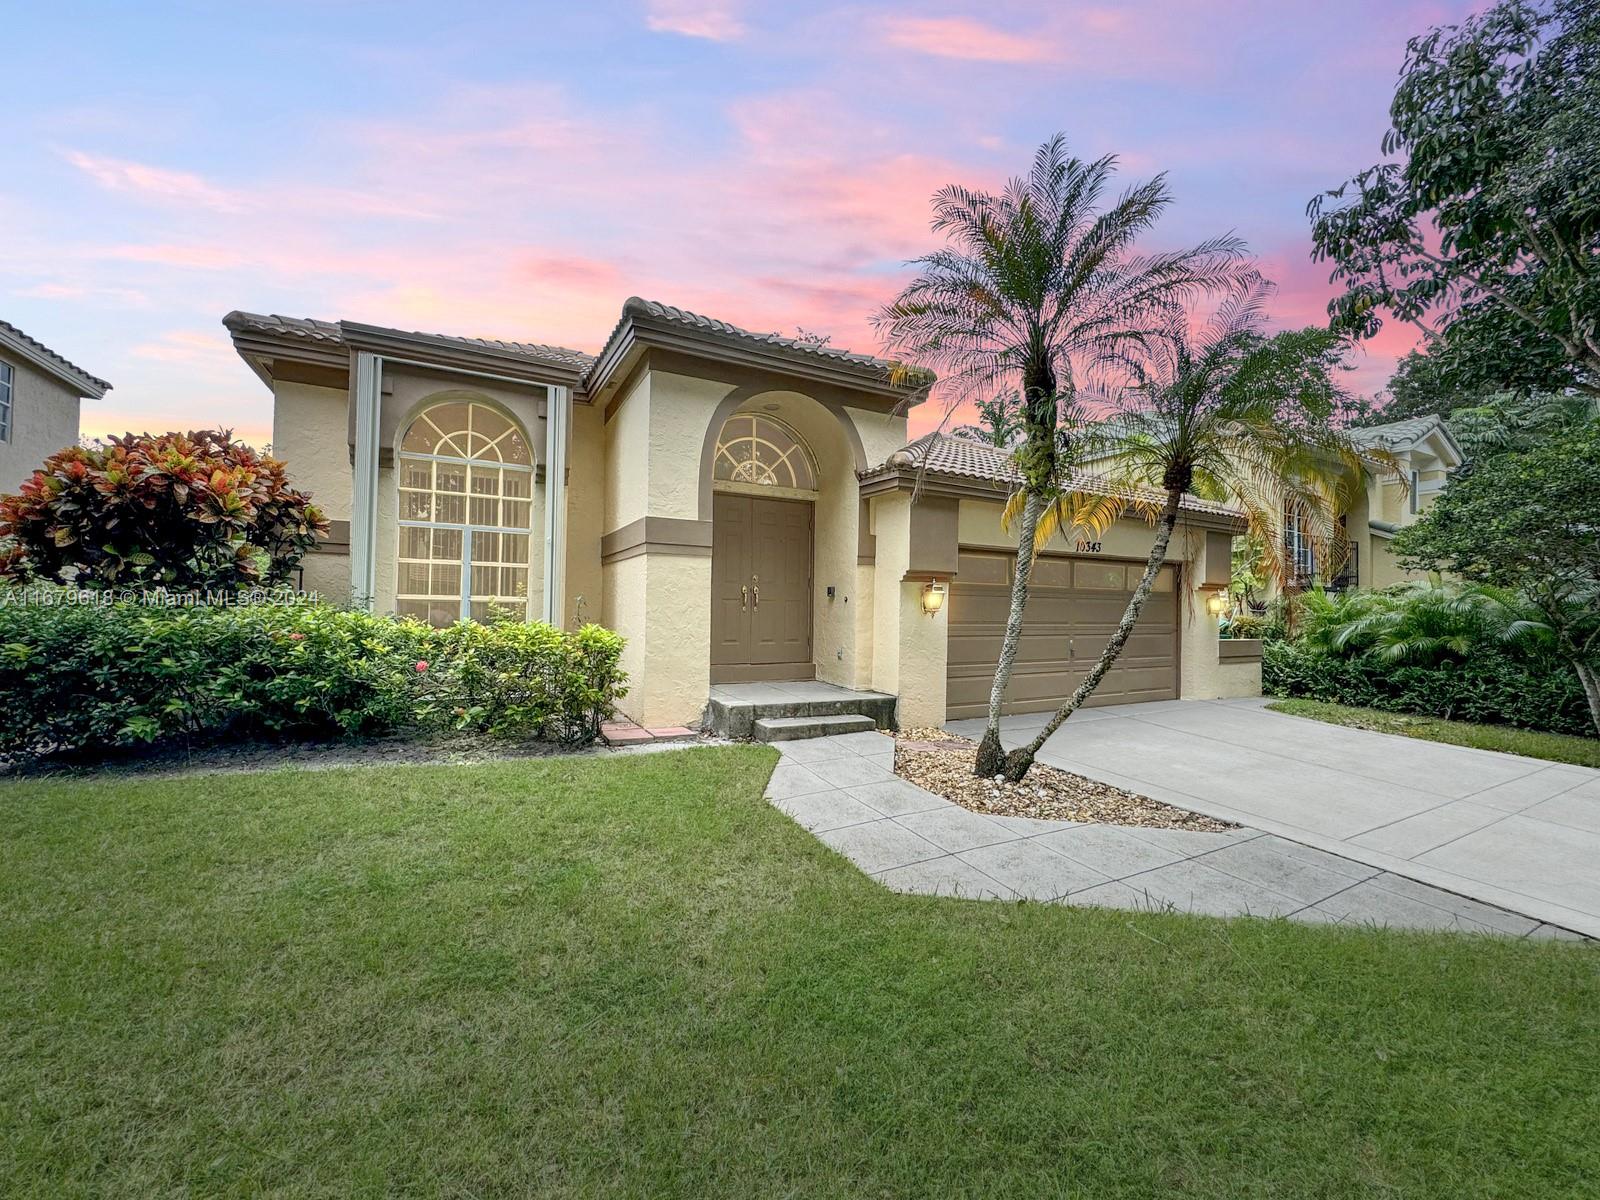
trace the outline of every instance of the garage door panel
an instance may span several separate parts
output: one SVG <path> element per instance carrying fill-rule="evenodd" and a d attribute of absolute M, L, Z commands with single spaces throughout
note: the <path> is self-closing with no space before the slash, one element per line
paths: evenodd
<path fill-rule="evenodd" d="M 1120 621 L 1143 565 L 1111 560 L 1054 556 L 1035 562 L 1022 640 L 1003 710 L 1007 713 L 1051 711 L 1067 698 L 1092 667 Z M 1012 556 L 989 553 L 964 553 L 948 600 L 949 640 L 947 709 L 950 719 L 984 715 L 1008 615 Z M 1177 605 L 1174 567 L 1164 567 L 1122 654 L 1087 705 L 1094 706 L 1169 699 L 1177 697 Z"/>

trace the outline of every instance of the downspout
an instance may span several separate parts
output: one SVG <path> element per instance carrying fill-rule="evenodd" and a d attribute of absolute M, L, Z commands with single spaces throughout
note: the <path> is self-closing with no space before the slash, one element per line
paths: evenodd
<path fill-rule="evenodd" d="M 567 466 L 572 392 L 566 387 L 552 386 L 547 389 L 546 418 L 545 561 L 542 620 L 559 628 L 563 625 L 566 530 Z"/>
<path fill-rule="evenodd" d="M 352 604 L 369 611 L 374 607 L 376 576 L 378 433 L 380 426 L 382 358 L 369 352 L 357 352 L 355 370 L 355 474 L 352 498 L 350 555 Z"/>

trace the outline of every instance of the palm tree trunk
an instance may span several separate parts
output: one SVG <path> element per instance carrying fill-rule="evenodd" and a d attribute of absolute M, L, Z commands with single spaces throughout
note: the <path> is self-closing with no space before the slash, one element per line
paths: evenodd
<path fill-rule="evenodd" d="M 1035 557 L 1035 536 L 1045 505 L 1043 497 L 1031 491 L 1026 496 L 1020 525 L 1018 548 L 1007 624 L 989 701 L 987 726 L 975 759 L 975 776 L 990 777 L 1001 773 L 1005 760 L 999 734 L 999 728 L 1003 699 L 1019 649 L 1030 576 Z"/>
<path fill-rule="evenodd" d="M 1581 682 L 1587 700 L 1592 722 L 1598 735 L 1600 735 L 1600 680 L 1593 667 L 1582 661 L 1574 661 L 1574 668 Z"/>
<path fill-rule="evenodd" d="M 1164 561 L 1177 518 L 1182 491 L 1169 489 L 1156 529 L 1156 533 L 1144 572 L 1116 629 L 1106 645 L 1098 661 L 1065 704 L 1058 708 L 1047 724 L 1027 746 L 1013 751 L 1005 757 L 1004 774 L 1007 780 L 1017 783 L 1025 777 L 1042 745 L 1092 694 L 1116 661 L 1132 632 Z"/>

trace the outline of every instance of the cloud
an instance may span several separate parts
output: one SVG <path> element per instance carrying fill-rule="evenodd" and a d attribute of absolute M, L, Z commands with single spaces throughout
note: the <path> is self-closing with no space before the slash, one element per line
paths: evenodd
<path fill-rule="evenodd" d="M 197 174 L 151 166 L 125 160 L 92 155 L 75 150 L 64 153 L 67 161 L 87 174 L 97 183 L 108 190 L 134 194 L 151 200 L 199 207 L 222 213 L 238 214 L 247 211 L 250 205 L 238 194 L 211 184 Z"/>
<path fill-rule="evenodd" d="M 883 38 L 892 46 L 938 57 L 997 63 L 1036 63 L 1055 60 L 1060 54 L 1048 39 L 1011 33 L 966 17 L 929 18 L 905 16 L 887 17 L 882 23 Z"/>
<path fill-rule="evenodd" d="M 648 28 L 653 31 L 721 42 L 736 40 L 743 36 L 746 30 L 737 0 L 648 0 L 646 18 Z"/>

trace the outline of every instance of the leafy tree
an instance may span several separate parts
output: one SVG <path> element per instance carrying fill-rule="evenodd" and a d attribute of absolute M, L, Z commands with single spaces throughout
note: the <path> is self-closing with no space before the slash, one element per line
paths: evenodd
<path fill-rule="evenodd" d="M 975 761 L 978 774 L 994 774 L 1004 762 L 998 733 L 1001 703 L 1018 650 L 1038 525 L 1051 498 L 1059 498 L 1058 472 L 1079 456 L 1078 439 L 1091 422 L 1077 395 L 1081 376 L 1156 329 L 1171 305 L 1255 273 L 1243 260 L 1243 243 L 1231 236 L 1213 239 L 1187 250 L 1147 255 L 1133 249 L 1172 201 L 1163 175 L 1134 186 L 1102 210 L 1102 197 L 1116 169 L 1110 155 L 1090 163 L 1071 157 L 1060 134 L 1040 147 L 1028 176 L 1015 178 L 999 196 L 951 184 L 934 195 L 933 231 L 947 236 L 950 244 L 915 261 L 919 276 L 873 318 L 889 352 L 911 365 L 941 371 L 944 388 L 957 401 L 998 388 L 1019 388 L 1024 434 L 1013 455 L 1024 481 L 1018 552 L 1008 620 L 990 699 L 988 726 Z"/>
<path fill-rule="evenodd" d="M 308 495 L 289 486 L 284 464 L 234 440 L 228 430 L 115 437 L 100 445 L 68 447 L 51 456 L 13 495 L 0 498 L 0 579 L 69 582 L 88 588 L 224 589 L 282 584 L 328 524 Z"/>
<path fill-rule="evenodd" d="M 1449 419 L 1451 431 L 1467 456 L 1473 459 L 1500 453 L 1527 450 L 1548 439 L 1564 436 L 1579 429 L 1598 413 L 1594 399 L 1575 393 L 1559 394 L 1535 393 L 1524 396 L 1513 393 L 1499 393 L 1477 405 L 1456 408 Z"/>
<path fill-rule="evenodd" d="M 1321 550 L 1321 561 L 1333 561 L 1344 544 L 1337 520 L 1364 483 L 1362 457 L 1347 434 L 1333 424 L 1344 396 L 1334 375 L 1344 361 L 1345 342 L 1320 327 L 1265 335 L 1263 308 L 1270 286 L 1256 282 L 1235 289 L 1197 332 L 1187 312 L 1171 312 L 1164 333 L 1124 356 L 1130 379 L 1112 398 L 1116 416 L 1104 426 L 1111 434 L 1110 477 L 1149 491 L 1129 498 L 1154 521 L 1155 534 L 1142 576 L 1116 628 L 1094 666 L 1031 742 L 1006 756 L 1003 773 L 1012 781 L 1023 779 L 1043 744 L 1093 693 L 1114 664 L 1131 634 L 1164 560 L 1185 494 L 1197 490 L 1236 502 L 1272 556 L 1283 556 L 1282 523 L 1287 513 Z"/>
<path fill-rule="evenodd" d="M 1600 734 L 1600 540 L 1600 421 L 1591 421 L 1568 435 L 1536 444 L 1530 449 L 1485 458 L 1462 470 L 1416 523 L 1397 533 L 1392 546 L 1402 565 L 1411 569 L 1448 572 L 1462 579 L 1519 591 L 1540 614 L 1540 632 L 1581 680 L 1596 730 Z"/>
<path fill-rule="evenodd" d="M 977 424 L 965 424 L 954 429 L 952 435 L 1006 449 L 1011 447 L 1021 440 L 1024 432 L 1024 423 L 1020 396 L 1014 393 L 1002 393 L 987 399 L 979 398 L 975 402 L 978 419 Z"/>
<path fill-rule="evenodd" d="M 1382 325 L 1382 313 L 1420 328 L 1427 340 L 1427 374 L 1443 389 L 1478 397 L 1499 389 L 1552 391 L 1570 387 L 1600 395 L 1600 212 L 1600 8 L 1590 0 L 1506 0 L 1458 25 L 1442 27 L 1410 40 L 1382 149 L 1402 159 L 1374 166 L 1309 203 L 1315 258 L 1333 263 L 1333 279 L 1346 288 L 1329 306 L 1335 326 L 1369 337 Z"/>

